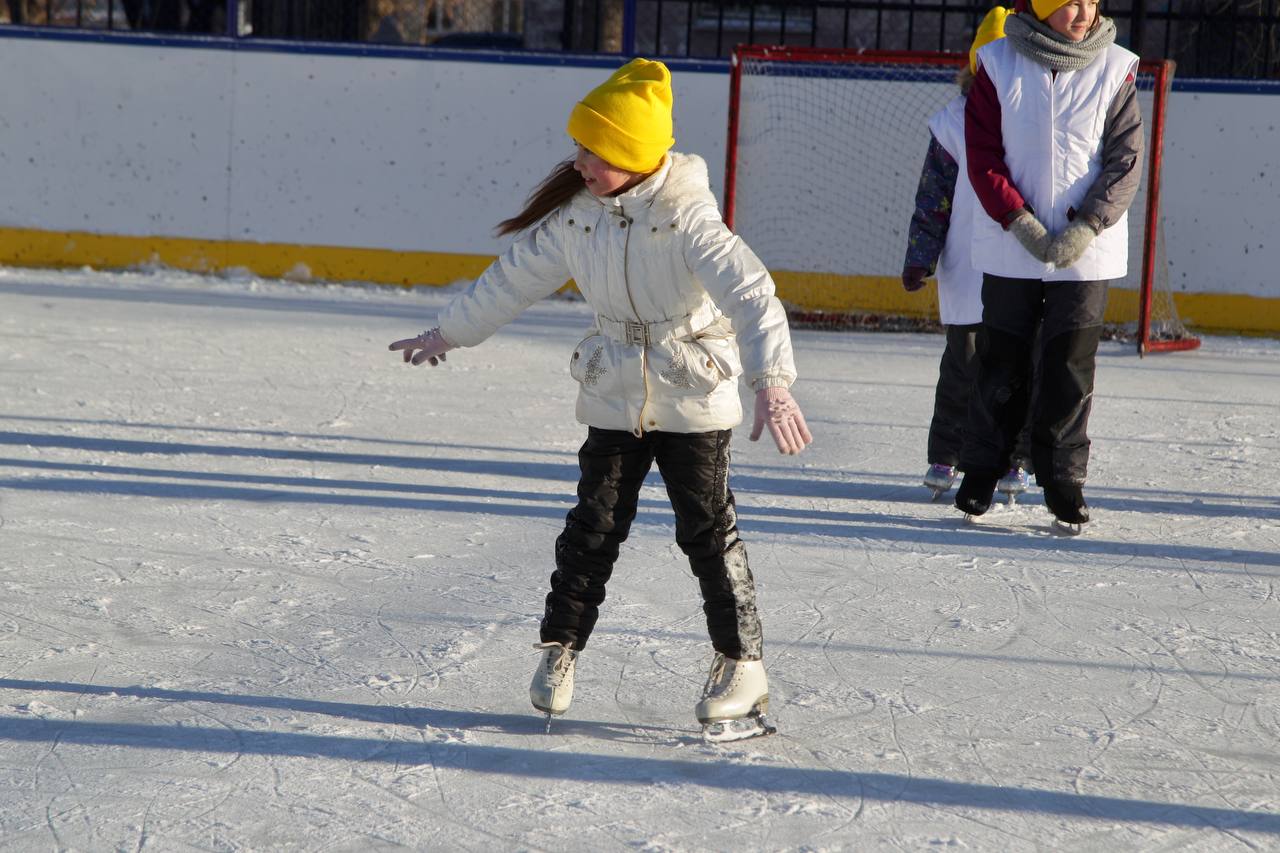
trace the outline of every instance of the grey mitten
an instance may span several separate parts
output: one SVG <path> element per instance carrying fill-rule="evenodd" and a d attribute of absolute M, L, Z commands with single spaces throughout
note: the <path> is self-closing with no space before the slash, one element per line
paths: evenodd
<path fill-rule="evenodd" d="M 1047 251 L 1047 260 L 1059 269 L 1064 269 L 1073 265 L 1078 261 L 1097 234 L 1092 225 L 1082 219 L 1076 219 L 1052 240 Z"/>
<path fill-rule="evenodd" d="M 1028 253 L 1041 262 L 1048 262 L 1047 254 L 1050 244 L 1050 235 L 1045 227 L 1034 214 L 1024 209 L 1008 226 L 1007 230 L 1013 234 Z"/>

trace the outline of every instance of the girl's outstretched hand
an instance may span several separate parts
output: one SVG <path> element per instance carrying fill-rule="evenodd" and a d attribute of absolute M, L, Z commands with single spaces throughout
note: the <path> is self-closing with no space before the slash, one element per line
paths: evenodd
<path fill-rule="evenodd" d="M 797 403 L 786 387 L 777 386 L 761 388 L 756 395 L 754 427 L 748 438 L 752 441 L 758 440 L 766 423 L 781 454 L 799 454 L 813 439 Z"/>
<path fill-rule="evenodd" d="M 393 351 L 403 351 L 403 360 L 414 365 L 419 365 L 425 361 L 433 367 L 446 360 L 445 353 L 454 348 L 445 341 L 438 327 L 423 332 L 415 338 L 396 341 L 389 345 L 389 349 Z"/>

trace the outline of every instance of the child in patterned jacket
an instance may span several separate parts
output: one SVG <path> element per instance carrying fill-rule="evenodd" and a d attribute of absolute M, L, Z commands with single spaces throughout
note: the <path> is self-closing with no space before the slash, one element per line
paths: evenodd
<path fill-rule="evenodd" d="M 902 276 L 903 288 L 912 293 L 925 287 L 925 278 L 936 273 L 940 317 L 944 327 L 945 337 L 927 443 L 928 468 L 922 483 L 933 491 L 934 499 L 950 489 L 957 475 L 970 394 L 976 368 L 976 343 L 982 317 L 982 273 L 974 268 L 971 256 L 972 227 L 977 201 L 965 170 L 964 113 L 965 98 L 974 78 L 977 49 L 1003 36 L 1004 21 L 1011 10 L 998 6 L 991 9 L 978 26 L 969 54 L 969 62 L 956 77 L 961 92 L 929 120 L 930 140 L 916 195 Z M 997 488 L 1012 501 L 1028 487 L 1028 433 L 1025 428 Z"/>

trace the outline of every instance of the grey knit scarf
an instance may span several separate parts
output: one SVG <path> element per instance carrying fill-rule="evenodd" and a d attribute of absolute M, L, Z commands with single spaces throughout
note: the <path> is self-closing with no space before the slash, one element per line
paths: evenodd
<path fill-rule="evenodd" d="M 1098 54 L 1114 42 L 1116 34 L 1115 23 L 1109 18 L 1101 17 L 1097 25 L 1081 42 L 1075 42 L 1058 33 L 1030 13 L 1021 12 L 1009 17 L 1005 23 L 1005 34 L 1014 49 L 1024 56 L 1054 71 L 1075 71 L 1085 68 L 1096 58 Z"/>

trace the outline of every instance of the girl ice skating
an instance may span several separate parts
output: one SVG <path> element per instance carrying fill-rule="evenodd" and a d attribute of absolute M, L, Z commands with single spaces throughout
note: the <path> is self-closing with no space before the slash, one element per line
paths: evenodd
<path fill-rule="evenodd" d="M 532 194 L 521 212 L 498 226 L 501 233 L 519 234 L 508 250 L 440 313 L 437 328 L 391 345 L 408 362 L 438 364 L 452 348 L 475 346 L 572 277 L 597 317 L 571 355 L 570 372 L 578 382 L 577 419 L 589 429 L 579 453 L 578 501 L 555 544 L 555 567 L 540 629 L 541 658 L 530 687 L 531 703 L 549 716 L 566 713 L 572 699 L 577 661 L 591 634 L 615 563 L 636 512 L 640 486 L 656 461 L 676 515 L 676 537 L 699 583 L 715 661 L 695 713 L 713 741 L 770 732 L 762 631 L 745 546 L 738 534 L 734 497 L 728 485 L 730 433 L 743 417 L 737 382 L 742 375 L 755 391 L 754 441 L 767 426 L 781 453 L 798 453 L 813 439 L 789 390 L 796 377 L 787 321 L 768 272 L 747 246 L 724 226 L 701 158 L 673 152 L 671 76 L 663 63 L 637 59 L 622 67 L 573 107 L 566 129 L 577 145 L 576 157 L 559 165 Z"/>

